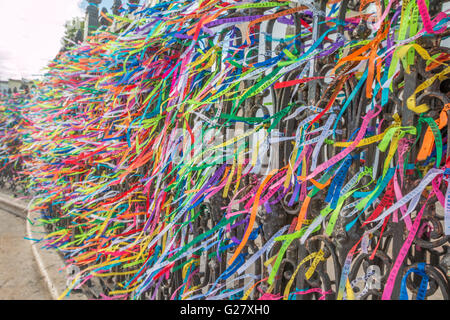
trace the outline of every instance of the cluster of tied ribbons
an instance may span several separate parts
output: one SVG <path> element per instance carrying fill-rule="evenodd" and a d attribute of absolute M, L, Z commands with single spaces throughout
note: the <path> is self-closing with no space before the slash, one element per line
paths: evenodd
<path fill-rule="evenodd" d="M 101 295 L 106 299 L 157 299 L 162 288 L 171 288 L 168 299 L 291 299 L 299 294 L 318 293 L 321 300 L 331 295 L 338 299 L 354 298 L 348 276 L 353 257 L 360 252 L 375 252 L 387 224 L 405 223 L 408 235 L 383 288 L 383 299 L 390 299 L 397 272 L 416 234 L 427 201 L 445 204 L 446 172 L 446 108 L 438 120 L 428 117 L 428 105 L 416 103 L 416 96 L 450 73 L 446 53 L 428 53 L 418 40 L 444 33 L 449 19 L 444 12 L 430 18 L 427 1 L 364 1 L 349 17 L 339 18 L 342 1 L 328 1 L 324 12 L 307 1 L 204 1 L 166 1 L 140 8 L 130 17 L 109 16 L 115 28 L 97 32 L 83 43 L 59 54 L 48 66 L 46 77 L 37 83 L 30 99 L 21 105 L 23 140 L 21 149 L 30 191 L 34 194 L 30 209 L 42 211 L 41 223 L 52 224 L 52 232 L 41 241 L 62 253 L 75 273 L 62 297 L 95 279 L 113 279 L 107 292 Z M 302 245 L 318 233 L 334 240 L 339 224 L 342 231 L 359 235 L 345 255 L 342 270 L 336 281 L 336 290 L 292 285 L 302 272 L 307 280 L 315 275 L 317 266 L 331 257 L 321 248 L 297 262 L 289 281 L 275 285 L 284 276 L 280 267 L 292 245 Z M 401 71 L 407 73 L 416 60 L 424 59 L 433 77 L 419 84 L 413 95 L 403 97 L 417 121 L 414 126 L 403 126 L 400 109 L 389 117 L 382 118 L 393 91 L 392 84 Z M 311 89 L 316 84 L 317 101 L 302 103 L 298 93 Z M 316 64 L 325 60 L 333 66 L 327 74 L 317 75 Z M 283 208 L 291 208 L 287 223 L 272 223 Z M 359 124 L 352 131 L 344 118 L 359 107 L 353 122 Z M 364 23 L 368 32 L 362 39 L 349 37 Z M 415 186 L 405 183 L 409 172 L 421 174 Z M 374 146 L 377 164 L 369 162 L 366 146 Z M 413 158 L 409 152 L 413 146 L 421 150 L 422 159 Z M 349 80 L 356 84 L 350 91 L 344 89 Z M 366 102 L 358 106 L 356 95 Z M 291 95 L 280 100 L 282 91 Z M 427 134 L 426 140 L 416 138 Z"/>
<path fill-rule="evenodd" d="M 27 103 L 30 97 L 27 93 L 4 94 L 0 94 L 0 188 L 14 189 L 10 191 L 16 191 L 16 185 L 27 181 L 26 177 L 19 175 L 23 168 L 25 158 L 21 153 L 20 149 L 22 146 L 23 138 L 27 136 L 27 128 L 31 125 L 28 121 L 22 117 L 21 107 Z M 8 185 L 4 184 L 8 181 Z"/>

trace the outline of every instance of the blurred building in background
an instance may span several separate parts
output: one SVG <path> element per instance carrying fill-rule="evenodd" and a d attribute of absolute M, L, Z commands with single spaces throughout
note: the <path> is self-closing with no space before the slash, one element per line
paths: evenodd
<path fill-rule="evenodd" d="M 3 94 L 7 94 L 18 93 L 24 91 L 28 91 L 31 83 L 32 82 L 24 79 L 20 80 L 12 79 L 10 79 L 6 81 L 0 81 L 0 93 Z"/>

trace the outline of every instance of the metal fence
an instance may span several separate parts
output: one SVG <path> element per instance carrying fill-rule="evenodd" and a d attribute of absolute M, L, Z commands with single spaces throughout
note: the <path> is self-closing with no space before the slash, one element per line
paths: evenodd
<path fill-rule="evenodd" d="M 347 201 L 341 204 L 341 210 L 338 216 L 324 214 L 324 205 L 330 202 L 326 192 L 317 192 L 310 200 L 308 215 L 305 225 L 313 225 L 311 236 L 305 239 L 299 237 L 288 243 L 279 241 L 265 254 L 252 261 L 248 260 L 273 238 L 283 227 L 292 225 L 302 207 L 302 201 L 293 201 L 295 190 L 276 190 L 270 197 L 272 205 L 259 208 L 254 227 L 261 231 L 257 237 L 250 237 L 242 252 L 250 265 L 246 272 L 264 280 L 270 276 L 269 267 L 279 251 L 285 253 L 270 291 L 282 294 L 288 287 L 289 298 L 300 300 L 320 299 L 335 300 L 346 287 L 344 298 L 380 300 L 387 284 L 393 286 L 392 299 L 404 298 L 408 291 L 412 298 L 449 299 L 449 277 L 450 267 L 449 238 L 444 229 L 444 209 L 436 197 L 427 198 L 431 191 L 426 191 L 417 199 L 422 218 L 418 224 L 409 225 L 395 213 L 395 218 L 386 220 L 381 228 L 366 236 L 376 223 L 365 223 L 367 217 L 381 215 L 380 206 L 393 205 L 394 183 L 387 186 L 392 189 L 382 199 L 367 206 L 364 215 L 352 215 L 355 202 Z M 338 112 L 343 109 L 344 101 L 351 101 L 343 112 L 334 141 L 352 141 L 353 135 L 363 124 L 362 116 L 366 114 L 370 102 L 363 87 L 354 76 L 338 83 L 329 77 L 329 72 L 336 66 L 336 56 L 343 51 L 339 48 L 333 53 L 311 60 L 312 68 L 294 68 L 283 76 L 283 81 L 315 77 L 312 81 L 275 90 L 273 86 L 243 102 L 239 116 L 244 118 L 269 117 L 281 112 L 290 104 L 324 108 L 332 98 L 332 89 L 341 86 L 341 96 L 336 100 Z M 392 84 L 393 90 L 388 96 L 383 111 L 369 121 L 368 126 L 374 135 L 387 131 L 394 124 L 402 127 L 426 125 L 424 118 L 438 119 L 448 115 L 450 80 L 443 77 L 437 78 L 428 89 L 417 97 L 417 105 L 427 103 L 430 109 L 425 117 L 417 115 L 408 108 L 406 97 L 410 97 L 421 83 L 442 72 L 443 67 L 431 65 L 417 53 L 408 74 L 402 65 Z M 362 21 L 351 29 L 342 23 L 333 30 L 325 27 L 325 16 L 294 11 L 291 21 L 270 20 L 262 21 L 255 37 L 255 51 L 246 57 L 248 64 L 261 62 L 270 57 L 276 57 L 287 48 L 283 41 L 267 41 L 267 35 L 283 40 L 310 30 L 307 36 L 296 43 L 297 52 L 302 53 L 327 31 L 322 47 L 342 46 L 340 40 L 345 38 L 345 42 L 365 40 L 369 27 Z M 231 282 L 223 277 L 229 270 L 227 262 L 235 253 L 236 245 L 217 254 L 216 247 L 177 261 L 168 278 L 162 277 L 148 288 L 141 299 L 170 299 L 185 282 L 186 273 L 183 267 L 188 261 L 198 264 L 199 272 L 192 276 L 191 284 L 205 294 L 210 284 L 219 283 L 222 291 L 228 293 L 236 291 L 229 299 L 242 298 L 245 293 L 238 288 L 248 288 L 249 280 L 234 275 Z M 361 188 L 357 191 L 362 198 L 374 190 L 367 185 L 384 170 L 386 162 L 401 163 L 399 157 L 406 157 L 413 166 L 405 166 L 401 194 L 407 195 L 413 192 L 433 165 L 432 161 L 416 161 L 427 132 L 423 128 L 421 136 L 416 137 L 406 132 L 399 148 L 413 146 L 408 153 L 381 152 L 376 144 L 361 145 L 349 155 L 353 157 L 345 182 L 349 183 L 351 177 L 359 177 Z M 222 193 L 218 193 L 193 210 L 198 217 L 190 229 L 178 236 L 188 243 L 217 226 L 225 214 L 225 209 L 233 200 L 233 193 L 223 197 Z M 261 158 L 261 167 L 258 174 L 245 176 L 239 184 L 246 187 L 244 193 L 251 193 L 265 177 L 264 172 L 285 166 L 291 159 L 295 145 L 288 143 L 272 143 Z M 125 283 L 132 279 L 132 275 L 115 275 L 104 277 L 93 277 L 86 281 L 81 289 L 91 297 L 98 298 L 120 288 L 119 283 Z M 314 107 L 295 114 L 293 107 L 271 133 L 278 132 L 284 137 L 294 137 L 298 128 L 317 113 Z M 447 32 L 418 38 L 417 42 L 432 56 L 450 53 L 450 49 L 441 43 L 448 36 Z M 320 153 L 313 155 L 313 147 L 307 154 L 318 164 L 326 162 L 343 148 L 326 139 Z M 344 21 L 349 12 L 359 12 L 360 1 L 342 0 L 339 9 L 339 19 Z M 264 8 L 230 11 L 228 19 L 267 14 Z M 49 203 L 42 215 L 49 220 L 60 217 L 62 203 Z M 228 233 L 229 244 L 243 238 L 246 231 L 246 223 L 241 223 Z M 15 171 L 21 166 L 8 164 L 8 168 L 0 172 L 1 181 L 15 181 Z M 71 219 L 61 219 L 47 227 L 49 232 L 71 227 Z M 443 137 L 442 146 L 448 156 L 450 131 L 447 125 L 439 126 Z M 264 283 L 250 293 L 249 299 L 262 298 L 270 287 Z M 255 129 L 256 124 L 245 122 L 233 126 L 234 132 L 249 132 Z M 429 12 L 432 17 L 442 11 L 443 1 L 430 1 Z M 242 46 L 244 35 L 239 28 L 234 28 L 234 47 Z M 249 77 L 241 83 L 246 89 L 256 86 L 259 79 Z M 233 103 L 224 101 L 221 106 L 223 114 L 232 114 Z M 133 180 L 114 187 L 119 193 L 126 192 Z M 327 1 L 314 1 L 315 8 L 325 12 Z M 253 147 L 257 142 L 250 137 L 245 137 L 246 143 Z M 17 148 L 12 144 L 7 146 L 9 153 L 16 154 Z M 435 187 L 445 194 L 447 189 L 443 183 Z M 417 228 L 417 234 L 410 240 L 411 228 Z M 390 279 L 393 268 L 398 269 L 398 276 Z M 343 73 L 356 67 L 351 63 L 344 68 Z M 331 222 L 335 226 L 331 233 L 325 226 Z M 112 267 L 111 272 L 123 271 L 122 266 Z M 73 181 L 81 181 L 83 176 L 72 175 Z M 151 168 L 143 165 L 139 172 L 145 173 Z M 405 257 L 400 264 L 394 264 L 400 255 Z M 243 210 L 244 204 L 238 204 L 234 209 Z M 387 2 L 380 1 L 383 13 Z M 343 281 L 342 274 L 348 274 L 348 281 Z M 360 240 L 362 249 L 354 251 Z M 139 220 L 138 225 L 143 226 L 147 221 Z M 140 270 L 141 265 L 126 270 Z M 231 134 L 222 128 L 224 137 Z M 411 245 L 405 249 L 403 244 L 409 241 Z M 353 260 L 350 266 L 347 261 L 350 256 Z M 145 204 L 144 200 L 135 206 Z M 348 229 L 349 224 L 356 226 Z"/>

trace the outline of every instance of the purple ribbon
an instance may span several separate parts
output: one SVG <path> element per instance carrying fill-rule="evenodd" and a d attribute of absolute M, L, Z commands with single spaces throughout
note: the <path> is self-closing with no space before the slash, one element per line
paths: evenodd
<path fill-rule="evenodd" d="M 290 18 L 289 18 L 286 16 L 282 16 L 277 19 L 277 21 L 281 23 L 290 25 L 294 25 L 294 19 Z"/>
<path fill-rule="evenodd" d="M 206 24 L 205 23 L 205 27 L 209 28 L 223 24 L 227 23 L 244 22 L 252 21 L 264 16 L 265 15 L 258 15 L 254 16 L 234 17 L 233 18 L 217 19 L 219 20 L 212 21 Z"/>

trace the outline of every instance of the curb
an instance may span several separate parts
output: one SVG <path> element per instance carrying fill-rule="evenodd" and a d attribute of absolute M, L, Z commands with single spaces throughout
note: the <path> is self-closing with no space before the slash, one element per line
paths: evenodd
<path fill-rule="evenodd" d="M 65 265 L 64 261 L 56 251 L 43 249 L 41 244 L 37 242 L 31 243 L 31 248 L 39 270 L 53 299 L 57 300 L 66 288 L 67 278 L 65 273 L 60 271 Z M 15 211 L 17 216 L 23 217 L 26 221 L 26 227 L 27 237 L 30 239 L 34 239 L 42 237 L 42 235 L 46 233 L 42 226 L 34 226 L 32 231 L 32 226 L 30 222 L 40 217 L 38 213 L 27 210 L 27 206 L 23 203 L 19 203 L 18 199 L 15 199 L 4 194 L 0 194 L 0 205 L 3 205 Z M 67 297 L 63 298 L 63 300 L 87 300 L 87 298 L 84 294 L 78 293 L 72 293 Z"/>
<path fill-rule="evenodd" d="M 18 199 L 13 198 L 2 193 L 0 193 L 0 204 L 4 207 L 1 209 L 4 209 L 14 215 L 20 218 L 27 219 L 27 207 L 25 203 L 21 204 L 18 201 Z"/>

